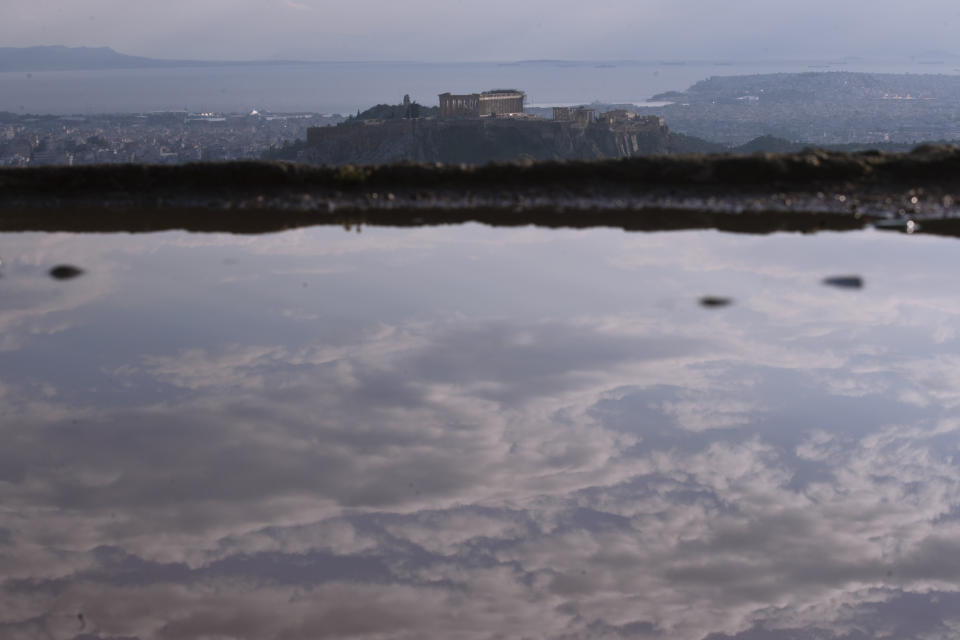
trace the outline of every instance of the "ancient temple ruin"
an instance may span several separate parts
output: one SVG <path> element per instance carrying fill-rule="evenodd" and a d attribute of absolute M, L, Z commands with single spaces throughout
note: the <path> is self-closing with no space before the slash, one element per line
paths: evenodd
<path fill-rule="evenodd" d="M 511 115 L 523 113 L 525 94 L 521 91 L 513 89 L 501 89 L 469 94 L 453 94 L 448 92 L 439 95 L 440 116 L 450 118 L 460 117 L 469 118 Z"/>
<path fill-rule="evenodd" d="M 585 127 L 596 119 L 596 110 L 591 108 L 581 106 L 579 107 L 553 107 L 553 120 L 559 122 L 573 122 Z"/>

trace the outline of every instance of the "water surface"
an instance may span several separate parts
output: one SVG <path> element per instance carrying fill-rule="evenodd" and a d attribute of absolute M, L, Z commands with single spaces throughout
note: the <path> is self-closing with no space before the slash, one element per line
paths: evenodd
<path fill-rule="evenodd" d="M 957 64 L 948 61 L 935 63 L 848 61 L 785 61 L 721 63 L 701 62 L 670 63 L 661 61 L 602 63 L 579 62 L 497 63 L 340 62 L 147 69 L 125 69 L 78 71 L 0 72 L 0 110 L 21 113 L 81 114 L 173 110 L 247 112 L 253 109 L 348 114 L 381 103 L 398 104 L 406 93 L 423 105 L 436 105 L 440 92 L 466 93 L 513 86 L 526 92 L 530 104 L 549 105 L 600 102 L 642 103 L 662 91 L 681 91 L 707 77 L 764 73 L 824 71 L 852 71 L 894 73 L 957 74 Z"/>
<path fill-rule="evenodd" d="M 960 361 L 955 240 L 878 232 L 738 236 L 711 231 L 658 233 L 465 226 L 423 228 L 315 228 L 261 236 L 166 233 L 139 235 L 4 234 L 0 238 L 0 632 L 3 638 L 621 638 L 773 638 L 950 637 L 960 625 L 960 465 Z M 55 264 L 76 264 L 84 274 L 61 282 L 47 274 Z M 826 286 L 825 277 L 860 276 L 862 288 Z M 703 296 L 730 299 L 728 306 L 701 307 Z"/>

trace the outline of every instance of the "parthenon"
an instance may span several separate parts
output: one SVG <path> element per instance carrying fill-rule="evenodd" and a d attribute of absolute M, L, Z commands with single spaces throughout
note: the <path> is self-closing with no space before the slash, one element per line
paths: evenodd
<path fill-rule="evenodd" d="M 522 91 L 511 89 L 502 89 L 470 94 L 452 94 L 448 92 L 439 95 L 440 117 L 462 117 L 471 118 L 515 114 L 522 114 L 525 95 Z"/>

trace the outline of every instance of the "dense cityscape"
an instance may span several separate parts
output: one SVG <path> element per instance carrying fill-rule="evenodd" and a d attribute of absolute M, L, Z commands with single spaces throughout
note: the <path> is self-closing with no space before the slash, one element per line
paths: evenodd
<path fill-rule="evenodd" d="M 402 161 L 482 162 L 520 157 L 554 159 L 618 157 L 658 153 L 734 151 L 786 151 L 807 146 L 873 145 L 890 151 L 921 142 L 960 140 L 960 78 L 932 75 L 839 73 L 803 73 L 713 77 L 695 84 L 686 91 L 658 95 L 659 106 L 593 103 L 581 112 L 599 117 L 604 114 L 655 118 L 672 132 L 671 140 L 617 142 L 577 146 L 546 125 L 556 114 L 549 108 L 525 106 L 522 91 L 515 107 L 496 106 L 489 114 L 458 112 L 451 106 L 479 100 L 486 94 L 440 95 L 441 108 L 423 106 L 409 100 L 399 105 L 379 104 L 351 117 L 317 113 L 277 113 L 255 110 L 245 113 L 162 111 L 133 114 L 75 115 L 31 115 L 0 111 L 0 167 L 126 163 L 175 164 L 203 161 L 278 159 L 318 164 L 375 163 Z M 445 122 L 473 120 L 477 125 L 486 114 L 485 125 L 473 133 L 480 137 L 460 140 L 462 127 L 449 134 L 458 140 L 442 142 Z M 471 147 L 451 156 L 430 152 L 435 145 Z M 326 133 L 310 143 L 310 128 Z M 493 134 L 512 126 L 502 141 Z M 352 125 L 335 131 L 324 128 L 342 123 Z M 555 142 L 544 147 L 541 132 Z M 335 138 L 340 141 L 334 148 L 322 141 Z M 401 122 L 424 124 L 407 130 Z"/>
<path fill-rule="evenodd" d="M 200 161 L 258 159 L 271 149 L 305 137 L 307 128 L 333 124 L 343 119 L 339 116 L 310 113 L 263 113 L 254 111 L 247 114 L 169 112 L 84 116 L 22 115 L 0 112 L 0 166 L 26 166 L 131 163 L 172 164 Z"/>

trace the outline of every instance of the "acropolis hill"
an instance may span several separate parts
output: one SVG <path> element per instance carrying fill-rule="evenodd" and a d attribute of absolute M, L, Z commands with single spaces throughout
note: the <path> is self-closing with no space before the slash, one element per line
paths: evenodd
<path fill-rule="evenodd" d="M 555 108 L 552 121 L 523 113 L 524 93 L 513 89 L 491 91 L 475 94 L 440 94 L 440 108 L 423 108 L 405 98 L 404 104 L 386 111 L 393 117 L 373 118 L 357 117 L 334 127 L 317 127 L 307 130 L 307 144 L 297 160 L 314 164 L 381 164 L 402 161 L 481 164 L 492 161 L 620 158 L 673 151 L 673 139 L 663 119 L 656 116 L 640 116 L 621 110 L 598 114 L 587 108 Z"/>

